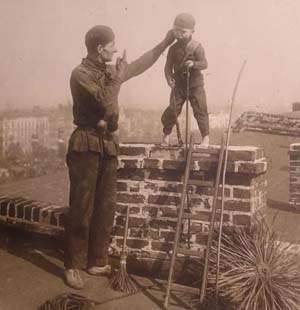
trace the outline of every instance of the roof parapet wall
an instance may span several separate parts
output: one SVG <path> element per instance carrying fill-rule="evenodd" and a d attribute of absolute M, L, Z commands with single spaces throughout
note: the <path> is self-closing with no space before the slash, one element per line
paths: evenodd
<path fill-rule="evenodd" d="M 254 112 L 250 111 L 244 113 L 237 119 L 233 125 L 233 132 L 240 132 L 245 130 L 261 132 L 279 135 L 300 136 L 300 119 L 283 115 L 277 114 L 273 114 Z"/>

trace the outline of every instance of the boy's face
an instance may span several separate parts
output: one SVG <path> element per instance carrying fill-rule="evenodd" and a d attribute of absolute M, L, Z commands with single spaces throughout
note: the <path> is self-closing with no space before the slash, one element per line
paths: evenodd
<path fill-rule="evenodd" d="M 176 39 L 179 40 L 184 40 L 189 39 L 192 35 L 194 31 L 194 30 L 182 28 L 180 27 L 174 26 L 173 28 L 173 32 Z"/>

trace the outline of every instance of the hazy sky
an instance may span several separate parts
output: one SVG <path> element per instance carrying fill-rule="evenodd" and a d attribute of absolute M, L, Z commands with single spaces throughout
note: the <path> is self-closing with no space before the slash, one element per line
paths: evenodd
<path fill-rule="evenodd" d="M 85 56 L 84 35 L 89 28 L 96 24 L 110 25 L 116 33 L 116 43 L 120 53 L 126 47 L 129 60 L 133 60 L 151 48 L 163 38 L 167 30 L 171 28 L 175 15 L 181 12 L 190 12 L 195 16 L 197 23 L 194 39 L 199 40 L 205 48 L 209 66 L 204 73 L 209 107 L 214 110 L 227 108 L 238 72 L 244 59 L 247 59 L 247 65 L 238 90 L 236 105 L 243 110 L 252 109 L 271 111 L 287 110 L 292 102 L 300 100 L 300 0 L 134 0 L 0 0 L 1 69 L 0 74 L 0 107 L 9 103 L 21 106 L 37 104 L 45 106 L 65 101 L 70 98 L 69 78 L 72 68 L 81 62 L 81 58 Z M 122 86 L 120 98 L 120 105 L 140 105 L 144 107 L 162 107 L 168 104 L 169 90 L 163 76 L 163 68 L 166 54 L 144 75 L 133 79 Z"/>

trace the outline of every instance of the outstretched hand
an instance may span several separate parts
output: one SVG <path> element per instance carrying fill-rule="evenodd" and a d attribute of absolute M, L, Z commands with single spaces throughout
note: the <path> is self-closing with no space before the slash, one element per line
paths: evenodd
<path fill-rule="evenodd" d="M 166 35 L 166 38 L 165 36 L 164 42 L 168 45 L 172 44 L 174 42 L 175 38 L 173 31 L 174 30 L 169 30 Z"/>

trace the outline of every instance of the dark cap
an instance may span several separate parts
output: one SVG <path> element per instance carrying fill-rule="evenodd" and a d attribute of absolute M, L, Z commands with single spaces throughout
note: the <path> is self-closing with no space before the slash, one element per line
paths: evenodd
<path fill-rule="evenodd" d="M 86 33 L 85 38 L 85 44 L 87 48 L 88 51 L 92 51 L 96 49 L 98 45 L 105 45 L 113 41 L 115 37 L 113 31 L 110 27 L 102 25 L 97 25 L 93 27 Z"/>
<path fill-rule="evenodd" d="M 195 20 L 193 16 L 191 14 L 187 13 L 182 13 L 178 15 L 177 15 L 174 21 L 174 26 L 186 29 L 189 29 L 194 30 L 195 24 Z"/>

